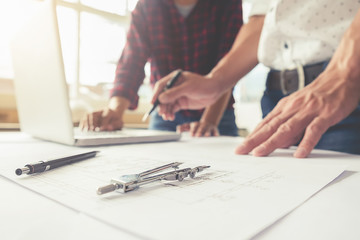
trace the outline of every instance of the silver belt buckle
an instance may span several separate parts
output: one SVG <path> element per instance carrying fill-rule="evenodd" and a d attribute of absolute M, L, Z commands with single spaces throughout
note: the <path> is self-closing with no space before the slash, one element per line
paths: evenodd
<path fill-rule="evenodd" d="M 302 65 L 297 61 L 296 62 L 296 69 L 298 77 L 298 89 L 296 90 L 299 90 L 305 87 L 305 78 L 304 69 Z M 284 95 L 288 95 L 288 94 L 292 92 L 288 91 L 285 85 L 285 79 L 284 75 L 286 71 L 289 71 L 286 68 L 285 70 L 281 70 L 280 75 L 280 84 L 281 90 Z"/>

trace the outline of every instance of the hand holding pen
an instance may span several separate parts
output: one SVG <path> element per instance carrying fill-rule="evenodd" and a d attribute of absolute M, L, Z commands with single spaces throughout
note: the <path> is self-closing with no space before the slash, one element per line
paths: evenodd
<path fill-rule="evenodd" d="M 195 110 L 202 109 L 215 103 L 228 89 L 223 81 L 221 73 L 216 73 L 211 72 L 206 75 L 202 75 L 187 71 L 183 71 L 181 77 L 181 81 L 170 89 L 164 92 L 163 89 L 171 77 L 171 74 L 170 74 L 156 82 L 153 93 L 152 102 L 155 102 L 158 98 L 161 103 L 158 108 L 158 113 L 162 116 L 164 120 L 173 120 L 176 112 L 184 109 L 189 110 Z"/>
<path fill-rule="evenodd" d="M 76 162 L 90 158 L 97 156 L 95 155 L 100 151 L 92 151 L 90 152 L 84 153 L 66 157 L 47 161 L 42 161 L 35 163 L 25 165 L 25 167 L 16 169 L 15 173 L 18 175 L 27 174 L 31 174 L 44 172 L 52 169 L 70 164 Z"/>
<path fill-rule="evenodd" d="M 182 70 L 177 70 L 171 79 L 167 82 L 166 86 L 162 89 L 163 92 L 169 89 L 174 85 L 181 75 L 182 74 Z M 150 111 L 144 115 L 142 121 L 145 122 L 149 116 L 156 108 L 160 103 L 159 99 L 156 99 L 156 100 L 153 105 Z"/>

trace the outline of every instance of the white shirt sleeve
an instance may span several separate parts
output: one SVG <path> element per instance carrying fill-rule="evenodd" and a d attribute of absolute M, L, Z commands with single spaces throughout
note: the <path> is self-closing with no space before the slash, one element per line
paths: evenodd
<path fill-rule="evenodd" d="M 256 15 L 265 15 L 267 12 L 269 8 L 271 1 L 269 0 L 252 0 L 251 2 L 252 6 L 249 15 L 249 17 Z"/>

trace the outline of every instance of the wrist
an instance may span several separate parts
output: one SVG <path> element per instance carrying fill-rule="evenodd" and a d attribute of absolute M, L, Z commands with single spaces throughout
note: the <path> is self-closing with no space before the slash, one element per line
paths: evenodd
<path fill-rule="evenodd" d="M 215 126 L 218 126 L 220 119 L 219 114 L 214 112 L 207 108 L 206 108 L 203 113 L 201 118 L 199 122 L 202 123 Z"/>
<path fill-rule="evenodd" d="M 214 69 L 210 72 L 210 73 L 205 76 L 208 80 L 208 82 L 212 87 L 212 89 L 216 89 L 218 93 L 219 92 L 222 93 L 228 89 L 227 85 L 224 82 L 224 74 L 222 74 L 220 70 Z"/>
<path fill-rule="evenodd" d="M 115 112 L 120 115 L 124 115 L 122 114 L 127 110 L 130 105 L 130 101 L 128 99 L 118 96 L 113 96 L 115 97 L 111 97 L 108 104 L 108 109 L 113 110 L 111 111 Z"/>
<path fill-rule="evenodd" d="M 203 124 L 214 126 L 218 126 L 218 124 L 215 120 L 209 119 L 205 119 L 201 118 L 199 122 Z"/>

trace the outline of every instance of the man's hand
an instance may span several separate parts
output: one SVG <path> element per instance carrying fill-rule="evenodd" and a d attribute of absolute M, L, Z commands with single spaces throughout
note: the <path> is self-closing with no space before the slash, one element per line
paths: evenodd
<path fill-rule="evenodd" d="M 79 125 L 80 129 L 84 131 L 106 131 L 121 130 L 123 126 L 123 123 L 122 116 L 118 113 L 108 108 L 104 109 L 106 110 L 102 110 L 90 113 L 84 116 Z"/>
<path fill-rule="evenodd" d="M 121 130 L 123 126 L 123 115 L 126 109 L 128 109 L 130 102 L 128 99 L 122 97 L 114 96 L 109 101 L 108 107 L 102 110 L 93 112 L 88 114 L 84 116 L 79 125 L 80 129 L 84 131 L 106 131 Z"/>
<path fill-rule="evenodd" d="M 173 120 L 176 112 L 182 109 L 201 109 L 215 102 L 222 92 L 217 86 L 218 82 L 208 78 L 208 77 L 199 75 L 194 73 L 184 71 L 177 82 L 174 87 L 171 88 L 164 92 L 162 92 L 167 83 L 173 75 L 174 71 L 156 83 L 152 100 L 153 104 L 158 97 L 160 102 L 159 107 L 158 113 L 166 120 Z"/>
<path fill-rule="evenodd" d="M 359 101 L 359 95 L 353 86 L 342 83 L 336 75 L 329 76 L 324 74 L 320 76 L 317 81 L 303 89 L 281 100 L 271 113 L 258 125 L 251 135 L 247 137 L 243 144 L 236 149 L 236 153 L 241 154 L 246 154 L 252 151 L 254 156 L 266 156 L 278 148 L 287 147 L 293 145 L 302 139 L 294 155 L 296 157 L 302 158 L 307 156 L 311 152 L 327 129 L 340 121 L 349 115 L 356 107 Z M 324 79 L 322 78 L 332 77 L 333 82 L 327 79 L 328 83 L 324 84 L 319 83 Z"/>
<path fill-rule="evenodd" d="M 216 126 L 213 124 L 205 122 L 199 121 L 194 121 L 196 122 L 187 123 L 180 125 L 177 126 L 177 132 L 182 133 L 180 132 L 185 132 L 189 131 L 191 136 L 196 137 L 202 137 L 219 136 L 219 132 L 217 126 Z"/>
<path fill-rule="evenodd" d="M 226 107 L 228 104 L 232 91 L 230 90 L 222 95 L 215 103 L 210 106 L 206 107 L 201 117 L 200 121 L 190 122 L 192 123 L 187 123 L 177 126 L 177 131 L 179 132 L 190 131 L 191 136 L 200 137 L 204 136 L 206 137 L 215 136 L 219 136 L 219 132 L 217 127 L 219 124 L 224 112 Z"/>
<path fill-rule="evenodd" d="M 271 113 L 266 117 L 246 140 L 236 149 L 236 153 L 241 154 L 246 154 L 252 151 L 255 156 L 266 156 L 278 148 L 290 146 L 302 139 L 294 155 L 296 157 L 302 158 L 309 155 L 327 129 L 347 117 L 358 105 L 360 101 L 360 34 L 358 30 L 360 27 L 360 10 L 359 10 L 352 24 L 345 34 L 339 46 L 325 71 L 312 83 L 303 89 L 281 100 Z"/>

